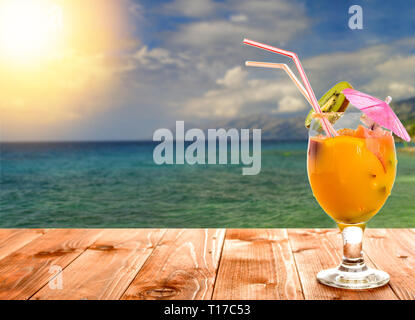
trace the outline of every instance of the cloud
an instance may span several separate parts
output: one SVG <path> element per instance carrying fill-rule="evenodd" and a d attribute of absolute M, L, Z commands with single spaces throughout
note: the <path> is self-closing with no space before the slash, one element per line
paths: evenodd
<path fill-rule="evenodd" d="M 407 96 L 413 96 L 415 93 L 415 86 L 405 83 L 392 82 L 389 85 L 390 94 L 394 96 L 402 96 L 400 97 Z"/>
<path fill-rule="evenodd" d="M 169 3 L 164 6 L 163 11 L 169 14 L 181 16 L 196 17 L 204 17 L 214 12 L 219 5 L 215 2 L 210 0 L 190 0 L 192 1 L 184 0 L 176 0 L 170 3 Z"/>
<path fill-rule="evenodd" d="M 218 79 L 216 82 L 217 84 L 222 85 L 225 87 L 231 88 L 240 87 L 244 82 L 247 76 L 247 71 L 243 70 L 241 66 L 237 66 L 233 68 L 228 70 L 223 78 Z"/>
<path fill-rule="evenodd" d="M 272 113 L 293 113 L 304 110 L 308 107 L 307 106 L 304 100 L 298 97 L 296 97 L 285 95 L 279 102 L 279 106 L 278 110 L 277 110 Z"/>
<path fill-rule="evenodd" d="M 230 21 L 233 22 L 244 22 L 248 21 L 248 19 L 247 15 L 243 14 L 232 14 L 229 18 Z"/>
<path fill-rule="evenodd" d="M 170 51 L 166 49 L 162 48 L 156 48 L 149 50 L 147 46 L 143 46 L 137 51 L 133 55 L 134 59 L 138 62 L 139 65 L 146 67 L 151 70 L 160 69 L 168 65 L 174 65 L 178 67 L 183 67 L 185 63 L 185 60 L 189 60 L 185 55 L 181 54 L 176 55 L 176 57 L 173 57 Z"/>
<path fill-rule="evenodd" d="M 278 79 L 266 80 L 257 78 L 251 79 L 247 79 L 248 72 L 239 66 L 228 70 L 223 77 L 217 80 L 219 87 L 208 91 L 198 98 L 191 99 L 187 102 L 183 111 L 188 116 L 203 118 L 229 118 L 262 112 L 269 113 L 290 113 L 299 111 L 304 109 L 306 105 L 297 89 L 291 82 Z"/>
<path fill-rule="evenodd" d="M 305 13 L 305 8 L 302 4 L 295 1 L 280 0 L 274 1 L 259 0 L 254 2 L 249 0 L 227 0 L 222 3 L 218 3 L 211 1 L 213 7 L 219 7 L 221 14 L 217 14 L 213 17 L 208 14 L 203 15 L 204 19 L 200 19 L 194 22 L 181 24 L 178 29 L 170 33 L 171 41 L 171 45 L 178 44 L 186 48 L 193 47 L 197 48 L 210 47 L 214 46 L 215 48 L 232 45 L 239 44 L 244 37 L 251 37 L 260 40 L 266 40 L 273 43 L 282 44 L 302 32 L 306 31 L 310 23 Z"/>

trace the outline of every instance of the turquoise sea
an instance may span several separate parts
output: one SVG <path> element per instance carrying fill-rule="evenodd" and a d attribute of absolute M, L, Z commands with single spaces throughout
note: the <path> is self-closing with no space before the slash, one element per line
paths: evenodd
<path fill-rule="evenodd" d="M 0 145 L 1 178 L 0 183 L 0 227 L 175 227 L 333 227 L 334 223 L 322 210 L 314 199 L 308 183 L 306 171 L 306 142 L 266 142 L 262 141 L 262 170 L 258 176 L 245 176 L 241 175 L 242 165 L 167 165 L 159 166 L 154 164 L 152 154 L 155 143 L 150 142 L 4 143 Z M 398 174 L 392 194 L 383 209 L 370 223 L 369 227 L 415 227 L 415 154 L 398 152 Z"/>

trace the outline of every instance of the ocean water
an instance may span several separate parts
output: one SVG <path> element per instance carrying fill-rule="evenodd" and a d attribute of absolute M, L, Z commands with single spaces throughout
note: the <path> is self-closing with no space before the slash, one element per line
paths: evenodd
<path fill-rule="evenodd" d="M 255 176 L 242 176 L 240 165 L 154 165 L 152 153 L 156 144 L 151 142 L 17 143 L 4 143 L 0 145 L 0 227 L 217 227 L 333 227 L 334 223 L 322 210 L 313 197 L 306 174 L 306 142 L 266 142 L 262 141 L 262 169 L 260 174 Z M 382 211 L 371 220 L 369 227 L 415 227 L 415 154 L 398 152 L 398 173 L 392 193 Z"/>

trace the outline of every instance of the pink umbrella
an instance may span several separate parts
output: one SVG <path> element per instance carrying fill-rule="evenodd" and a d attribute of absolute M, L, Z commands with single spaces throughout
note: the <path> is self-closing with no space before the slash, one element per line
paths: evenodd
<path fill-rule="evenodd" d="M 346 96 L 346 97 L 349 102 L 360 110 L 364 113 L 374 121 L 381 126 L 390 130 L 398 136 L 406 141 L 410 141 L 410 137 L 405 128 L 399 119 L 391 108 L 387 102 L 381 100 L 364 93 L 358 91 L 353 89 L 343 89 L 342 93 Z"/>

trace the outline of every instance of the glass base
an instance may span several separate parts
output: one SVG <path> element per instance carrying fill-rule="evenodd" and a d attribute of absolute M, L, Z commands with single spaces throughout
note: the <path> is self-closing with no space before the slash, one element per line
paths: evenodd
<path fill-rule="evenodd" d="M 380 287 L 388 283 L 390 279 L 390 277 L 386 272 L 378 270 L 365 267 L 364 270 L 354 271 L 341 271 L 345 269 L 341 264 L 338 268 L 329 269 L 321 271 L 317 274 L 317 280 L 321 283 L 328 286 L 345 289 L 353 289 L 357 290 L 362 289 L 368 289 Z"/>

